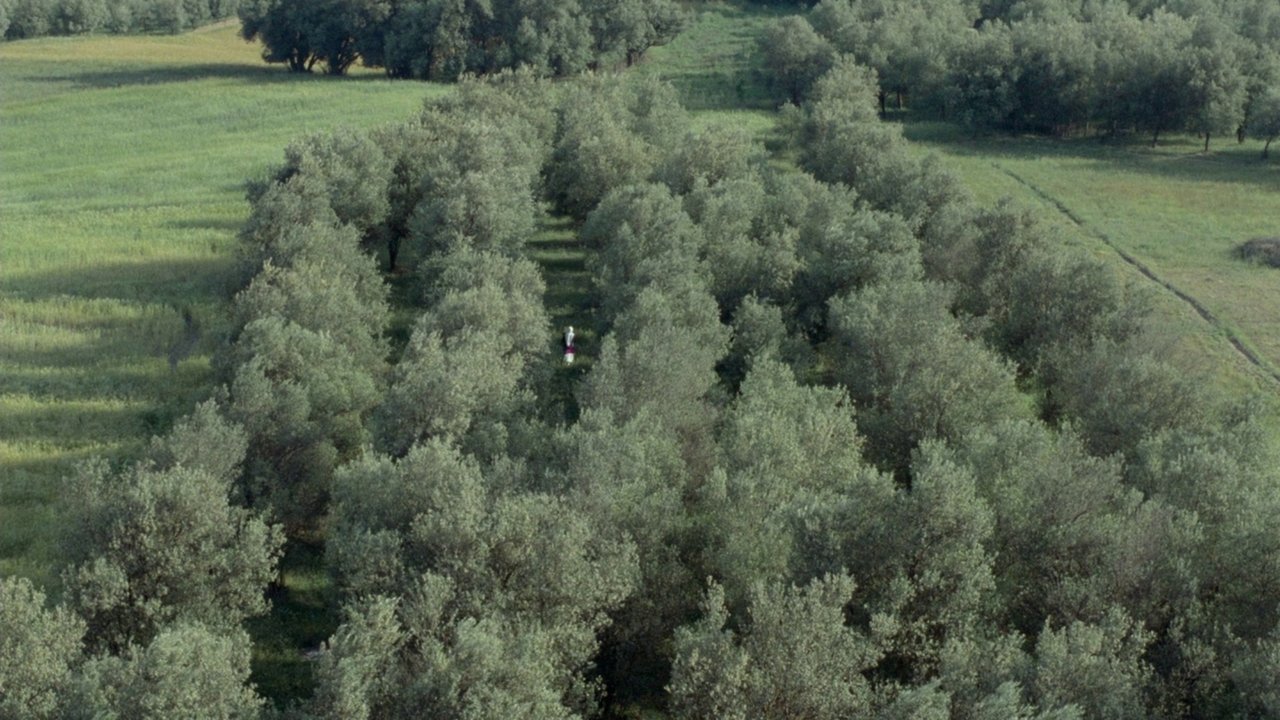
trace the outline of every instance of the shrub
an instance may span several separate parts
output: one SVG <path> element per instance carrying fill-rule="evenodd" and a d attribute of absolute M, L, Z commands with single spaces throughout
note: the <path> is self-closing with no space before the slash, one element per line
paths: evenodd
<path fill-rule="evenodd" d="M 1240 245 L 1237 249 L 1237 255 L 1242 259 L 1253 262 L 1267 265 L 1271 267 L 1280 268 L 1280 237 L 1267 237 L 1265 238 L 1254 238 Z"/>

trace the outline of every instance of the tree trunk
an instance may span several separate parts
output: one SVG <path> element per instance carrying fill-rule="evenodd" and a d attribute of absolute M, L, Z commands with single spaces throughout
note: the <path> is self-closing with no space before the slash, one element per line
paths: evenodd
<path fill-rule="evenodd" d="M 882 117 L 886 114 L 886 92 L 881 89 L 878 93 L 878 101 L 880 113 Z"/>
<path fill-rule="evenodd" d="M 1264 145 L 1264 149 L 1262 155 L 1262 159 L 1264 160 L 1268 159 L 1269 155 L 1269 146 L 1275 138 L 1273 137 L 1269 137 L 1266 141 Z"/>
<path fill-rule="evenodd" d="M 903 94 L 901 90 L 896 91 L 896 110 L 903 110 Z"/>
<path fill-rule="evenodd" d="M 1204 153 L 1207 153 L 1209 151 L 1210 139 L 1211 135 L 1208 131 L 1205 134 Z"/>

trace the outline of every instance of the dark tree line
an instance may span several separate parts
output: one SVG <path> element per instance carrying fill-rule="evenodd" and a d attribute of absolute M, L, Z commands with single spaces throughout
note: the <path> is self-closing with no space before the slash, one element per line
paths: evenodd
<path fill-rule="evenodd" d="M 1143 347 L 1144 297 L 1093 258 L 1065 248 L 1032 213 L 1007 204 L 980 206 L 933 160 L 917 161 L 894 126 L 881 123 L 875 72 L 839 57 L 784 119 L 798 169 L 773 164 L 749 136 L 717 127 L 694 130 L 668 85 L 594 77 L 556 85 L 524 72 L 468 82 L 400 126 L 314 135 L 289 146 L 279 169 L 252 189 L 231 332 L 215 363 L 224 386 L 134 464 L 83 466 L 68 496 L 66 603 L 53 609 L 24 581 L 0 582 L 0 708 L 16 717 L 259 717 L 270 712 L 246 685 L 248 646 L 238 622 L 261 611 L 284 536 L 323 539 L 344 620 L 315 665 L 315 694 L 286 713 L 295 718 L 587 718 L 639 704 L 682 718 L 996 718 L 1271 717 L 1280 711 L 1275 679 L 1280 671 L 1280 466 L 1251 407 L 1212 397 Z M 523 246 L 551 212 L 577 221 L 595 306 L 590 371 L 563 369 L 544 303 L 545 283 Z M 555 385 L 572 381 L 575 407 L 557 405 Z M 396 303 L 379 265 L 395 269 Z"/>
<path fill-rule="evenodd" d="M 671 0 L 318 0 L 245 0 L 239 10 L 245 40 L 262 40 L 265 61 L 286 63 L 292 71 L 310 71 L 319 63 L 327 73 L 341 75 L 358 60 L 367 66 L 383 68 L 390 77 L 452 81 L 464 74 L 488 74 L 504 69 L 529 67 L 539 74 L 561 76 L 638 61 L 649 48 L 667 43 L 686 23 L 683 8 Z"/>
<path fill-rule="evenodd" d="M 117 33 L 158 32 L 175 33 L 234 16 L 240 0 L 0 0 L 0 38 L 7 40 L 25 39 L 49 35 L 73 35 L 97 32 Z"/>
<path fill-rule="evenodd" d="M 1268 143 L 1278 135 L 1275 96 L 1280 86 L 1280 6 L 1268 0 L 1180 2 L 1059 2 L 1043 0 L 974 4 L 960 0 L 934 3 L 914 0 L 822 0 L 805 16 L 782 20 L 761 40 L 778 98 L 798 102 L 819 74 L 845 53 L 878 72 L 880 110 L 906 103 L 977 130 L 1027 131 L 1058 134 L 1146 132 L 1155 144 L 1163 132 L 1189 132 L 1204 137 L 1206 151 L 1212 138 L 1254 136 Z"/>

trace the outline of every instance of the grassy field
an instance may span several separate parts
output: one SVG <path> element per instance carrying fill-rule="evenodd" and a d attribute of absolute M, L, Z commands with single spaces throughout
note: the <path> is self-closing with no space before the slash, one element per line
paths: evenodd
<path fill-rule="evenodd" d="M 220 303 L 237 230 L 247 215 L 242 183 L 280 161 L 284 144 L 298 135 L 343 124 L 368 125 L 407 117 L 433 86 L 385 82 L 368 75 L 341 80 L 296 77 L 259 61 L 256 48 L 239 40 L 230 24 L 176 37 L 101 37 L 41 40 L 0 44 L 0 383 L 0 574 L 20 573 L 47 582 L 54 501 L 60 479 L 74 461 L 94 453 L 125 454 L 208 391 L 207 357 L 221 318 Z"/>
<path fill-rule="evenodd" d="M 652 48 L 632 72 L 657 76 L 675 86 L 696 127 L 715 124 L 730 125 L 748 130 L 763 140 L 769 140 L 775 130 L 775 104 L 770 98 L 759 69 L 761 63 L 756 42 L 766 26 L 775 19 L 795 11 L 768 7 L 745 6 L 739 3 L 701 2 L 688 27 L 668 45 Z"/>
<path fill-rule="evenodd" d="M 1207 156 L 1195 137 L 1173 137 L 1154 150 L 1141 140 L 1102 142 L 1095 138 L 1070 139 L 990 137 L 974 139 L 947 125 L 922 122 L 905 124 L 906 135 L 922 150 L 939 154 L 984 203 L 1004 197 L 1043 208 L 1046 217 L 1058 226 L 1064 242 L 1081 244 L 1154 292 L 1157 313 L 1150 340 L 1161 354 L 1179 363 L 1189 372 L 1234 393 L 1257 392 L 1276 398 L 1280 387 L 1280 271 L 1236 258 L 1236 246 L 1252 237 L 1280 235 L 1280 162 L 1259 160 L 1261 143 L 1220 142 Z"/>
<path fill-rule="evenodd" d="M 96 454 L 124 458 L 210 392 L 209 355 L 218 338 L 237 231 L 247 216 L 243 184 L 282 160 L 283 146 L 297 136 L 342 125 L 367 126 L 407 118 L 428 94 L 447 91 L 438 85 L 386 82 L 370 72 L 343 79 L 295 76 L 259 61 L 257 48 L 238 40 L 234 25 L 224 24 L 181 36 L 60 38 L 0 44 L 0 575 L 29 576 L 55 591 L 56 502 L 61 480 L 77 460 Z M 331 631 L 333 617 L 325 611 L 325 578 L 320 555 L 310 548 L 291 548 L 284 576 L 290 597 L 277 599 L 274 616 L 257 624 L 256 676 L 266 693 L 286 697 L 305 692 L 306 676 L 296 645 L 314 646 Z"/>

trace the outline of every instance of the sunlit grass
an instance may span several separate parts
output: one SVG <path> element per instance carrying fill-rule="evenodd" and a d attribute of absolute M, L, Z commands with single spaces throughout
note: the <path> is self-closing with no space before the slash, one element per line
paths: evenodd
<path fill-rule="evenodd" d="M 350 78 L 297 77 L 260 61 L 257 47 L 237 39 L 233 22 L 178 36 L 49 38 L 0 44 L 0 574 L 18 573 L 55 587 L 56 502 L 61 481 L 77 462 L 96 454 L 126 458 L 209 392 L 212 379 L 208 359 L 219 337 L 237 230 L 248 214 L 243 185 L 281 160 L 283 147 L 294 137 L 343 125 L 368 126 L 407 118 L 428 94 L 448 91 L 436 85 L 385 82 L 367 71 Z M 190 343 L 184 315 L 190 316 L 199 339 Z"/>
<path fill-rule="evenodd" d="M 689 26 L 668 45 L 651 49 L 634 71 L 645 74 L 653 74 L 674 85 L 686 107 L 692 111 L 719 110 L 774 110 L 775 104 L 765 87 L 765 81 L 760 69 L 758 38 L 768 24 L 777 18 L 797 12 L 797 7 L 780 8 L 724 1 L 697 3 L 696 12 Z"/>
<path fill-rule="evenodd" d="M 1153 150 L 1140 140 L 1103 142 L 1093 138 L 1061 140 L 1039 137 L 971 137 L 951 126 L 924 122 L 906 124 L 906 133 L 921 151 L 937 152 L 984 204 L 1006 196 L 1044 209 L 1044 216 L 1058 227 L 1064 242 L 1077 243 L 1109 261 L 1142 286 L 1153 288 L 1157 313 L 1149 334 L 1153 348 L 1197 376 L 1236 395 L 1254 392 L 1277 398 L 1277 383 L 1270 376 L 1280 371 L 1280 272 L 1235 257 L 1235 247 L 1252 237 L 1280 234 L 1280 163 L 1259 160 L 1260 143 L 1219 142 L 1207 156 L 1195 137 L 1172 137 Z M 1163 280 L 1196 299 L 1218 319 L 1217 326 L 1205 321 L 1189 304 L 1126 265 L 1102 238 L 1137 259 Z M 1260 357 L 1264 368 L 1256 368 L 1230 346 L 1233 338 Z M 1058 207 L 1062 205 L 1084 224 L 1080 227 Z"/>

